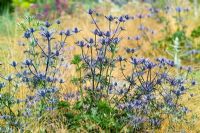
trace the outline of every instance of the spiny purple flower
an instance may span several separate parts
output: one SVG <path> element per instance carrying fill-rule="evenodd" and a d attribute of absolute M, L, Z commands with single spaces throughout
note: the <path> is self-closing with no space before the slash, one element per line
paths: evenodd
<path fill-rule="evenodd" d="M 182 10 L 182 8 L 180 7 L 176 7 L 176 10 L 179 14 Z"/>
<path fill-rule="evenodd" d="M 67 100 L 73 99 L 75 96 L 75 94 L 73 93 L 68 93 L 64 95 L 64 99 Z"/>
<path fill-rule="evenodd" d="M 191 84 L 192 86 L 196 85 L 196 81 L 194 80 L 192 80 Z"/>
<path fill-rule="evenodd" d="M 6 79 L 10 82 L 13 80 L 12 76 L 10 74 Z"/>
<path fill-rule="evenodd" d="M 114 44 L 118 44 L 121 40 L 119 37 L 115 37 L 112 41 Z"/>
<path fill-rule="evenodd" d="M 120 55 L 117 59 L 119 62 L 126 61 L 126 59 L 121 56 Z"/>
<path fill-rule="evenodd" d="M 182 107 L 181 110 L 185 113 L 189 112 L 189 109 L 186 107 Z"/>
<path fill-rule="evenodd" d="M 37 79 L 38 78 L 41 80 L 46 80 L 46 77 L 44 73 L 38 73 L 37 75 Z"/>
<path fill-rule="evenodd" d="M 108 30 L 105 34 L 106 37 L 110 37 L 111 35 L 111 34 Z"/>
<path fill-rule="evenodd" d="M 46 90 L 39 90 L 38 93 L 39 96 L 44 97 L 46 96 L 47 92 Z"/>
<path fill-rule="evenodd" d="M 65 80 L 61 79 L 59 81 L 60 84 L 64 83 L 64 81 Z"/>
<path fill-rule="evenodd" d="M 144 82 L 141 87 L 142 91 L 145 93 L 149 93 L 153 91 L 154 87 L 152 82 Z"/>
<path fill-rule="evenodd" d="M 89 41 L 90 44 L 94 43 L 94 39 L 92 38 L 90 38 Z"/>
<path fill-rule="evenodd" d="M 192 68 L 190 67 L 188 67 L 187 70 L 188 72 L 192 72 Z"/>
<path fill-rule="evenodd" d="M 84 47 L 85 45 L 84 41 L 78 41 L 77 44 L 79 47 Z"/>
<path fill-rule="evenodd" d="M 160 77 L 162 78 L 160 79 L 165 79 L 169 76 L 168 75 L 167 73 L 161 73 Z"/>
<path fill-rule="evenodd" d="M 178 89 L 181 91 L 185 91 L 187 89 L 183 86 L 182 86 Z"/>
<path fill-rule="evenodd" d="M 28 30 L 24 33 L 24 37 L 28 39 L 29 37 L 30 39 L 31 34 L 29 30 Z"/>
<path fill-rule="evenodd" d="M 71 34 L 70 30 L 67 30 L 63 33 L 67 36 L 70 36 Z"/>
<path fill-rule="evenodd" d="M 146 119 L 140 116 L 131 116 L 130 119 L 131 126 L 132 124 L 134 128 L 138 127 L 138 126 L 146 121 Z"/>
<path fill-rule="evenodd" d="M 103 38 L 101 39 L 100 40 L 102 45 L 105 45 L 110 43 L 110 39 L 108 38 Z"/>
<path fill-rule="evenodd" d="M 92 32 L 96 35 L 98 35 L 99 32 L 98 29 L 96 29 Z"/>
<path fill-rule="evenodd" d="M 22 82 L 24 82 L 28 83 L 30 81 L 29 78 L 25 77 L 23 77 L 22 80 Z"/>
<path fill-rule="evenodd" d="M 136 36 L 133 38 L 137 41 L 138 41 L 142 38 L 139 36 L 140 35 Z"/>
<path fill-rule="evenodd" d="M 151 69 L 157 65 L 152 62 L 147 61 L 147 62 L 144 63 L 144 64 L 147 69 Z"/>
<path fill-rule="evenodd" d="M 105 16 L 107 20 L 111 21 L 110 22 L 114 20 L 114 17 L 111 15 L 107 16 Z"/>
<path fill-rule="evenodd" d="M 145 26 L 141 24 L 140 26 L 139 24 L 138 30 L 144 31 L 146 28 Z"/>
<path fill-rule="evenodd" d="M 173 61 L 168 60 L 166 63 L 170 66 L 173 67 L 175 66 L 175 62 Z"/>
<path fill-rule="evenodd" d="M 121 16 L 118 18 L 119 22 L 125 22 L 125 20 L 123 16 Z"/>
<path fill-rule="evenodd" d="M 157 79 L 156 84 L 161 85 L 162 84 L 162 80 L 161 79 Z"/>
<path fill-rule="evenodd" d="M 131 57 L 131 62 L 133 65 L 137 65 L 143 63 L 144 62 L 144 58 L 135 58 Z"/>
<path fill-rule="evenodd" d="M 170 79 L 169 81 L 171 86 L 176 86 L 177 84 L 177 83 L 176 79 Z"/>
<path fill-rule="evenodd" d="M 183 93 L 179 90 L 177 90 L 173 92 L 178 96 L 179 96 Z"/>
<path fill-rule="evenodd" d="M 140 19 L 144 18 L 144 15 L 143 14 L 139 14 L 136 16 Z"/>
<path fill-rule="evenodd" d="M 125 15 L 124 17 L 127 21 L 128 19 L 129 21 L 130 17 L 129 15 Z"/>
<path fill-rule="evenodd" d="M 80 31 L 76 26 L 73 31 L 75 33 L 81 32 Z"/>
<path fill-rule="evenodd" d="M 64 31 L 60 31 L 59 34 L 59 35 L 63 36 L 62 35 L 66 33 Z"/>
<path fill-rule="evenodd" d="M 0 83 L 0 90 L 5 87 L 5 83 Z"/>
<path fill-rule="evenodd" d="M 53 82 L 53 78 L 49 77 L 47 77 L 47 82 Z"/>
<path fill-rule="evenodd" d="M 189 12 L 191 10 L 188 8 L 184 8 L 185 13 L 186 12 Z"/>
<path fill-rule="evenodd" d="M 60 25 L 59 24 L 62 22 L 60 20 L 56 20 L 56 24 Z"/>
<path fill-rule="evenodd" d="M 117 106 L 119 109 L 123 109 L 122 110 L 126 107 L 125 104 L 120 104 Z"/>
<path fill-rule="evenodd" d="M 44 37 L 48 40 L 52 39 L 53 33 L 52 31 L 44 30 L 42 32 L 41 30 L 41 35 Z"/>
<path fill-rule="evenodd" d="M 58 56 L 60 55 L 60 53 L 57 49 L 55 55 Z"/>
<path fill-rule="evenodd" d="M 46 89 L 46 92 L 49 93 L 56 93 L 54 92 L 58 91 L 58 89 L 54 87 Z"/>
<path fill-rule="evenodd" d="M 46 20 L 45 25 L 47 28 L 51 26 L 51 24 L 47 21 Z"/>
<path fill-rule="evenodd" d="M 161 125 L 161 119 L 155 118 L 153 118 L 149 120 L 152 125 L 157 127 Z"/>
<path fill-rule="evenodd" d="M 15 61 L 14 60 L 11 64 L 11 66 L 16 67 L 17 66 L 17 62 Z"/>
<path fill-rule="evenodd" d="M 103 37 L 103 32 L 99 31 L 97 35 L 101 37 L 102 35 Z"/>
<path fill-rule="evenodd" d="M 1 114 L 0 119 L 8 119 L 13 118 L 9 115 L 2 115 Z"/>
<path fill-rule="evenodd" d="M 24 64 L 28 66 L 32 65 L 32 60 L 28 59 L 26 59 L 24 63 Z"/>
<path fill-rule="evenodd" d="M 34 28 L 31 28 L 29 29 L 30 33 L 34 33 L 35 32 Z"/>
<path fill-rule="evenodd" d="M 92 15 L 94 11 L 91 9 L 89 9 L 88 12 L 89 15 Z"/>
<path fill-rule="evenodd" d="M 129 53 L 131 52 L 131 48 L 126 48 L 126 52 Z"/>

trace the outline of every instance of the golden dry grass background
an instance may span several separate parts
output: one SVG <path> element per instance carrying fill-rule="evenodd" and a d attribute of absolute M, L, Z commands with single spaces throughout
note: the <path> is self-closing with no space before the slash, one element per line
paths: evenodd
<path fill-rule="evenodd" d="M 68 15 L 61 17 L 62 24 L 60 28 L 65 29 L 75 27 L 79 27 L 82 31 L 75 37 L 70 38 L 67 42 L 68 46 L 67 47 L 71 50 L 65 52 L 68 54 L 68 58 L 69 64 L 68 71 L 62 71 L 65 78 L 66 83 L 62 87 L 62 92 L 64 93 L 70 91 L 76 90 L 76 87 L 70 82 L 70 78 L 75 75 L 76 75 L 75 70 L 73 65 L 70 65 L 70 60 L 74 54 L 80 53 L 79 48 L 76 47 L 74 43 L 76 41 L 82 39 L 91 35 L 91 32 L 94 27 L 91 23 L 91 19 L 84 10 L 80 8 L 76 13 L 72 15 Z M 4 36 L 0 36 L 0 61 L 2 64 L 0 67 L 0 73 L 5 75 L 9 73 L 12 73 L 13 69 L 9 65 L 10 62 L 14 60 L 19 61 L 17 62 L 23 61 L 24 57 L 23 48 L 17 44 L 22 40 L 22 33 L 17 25 L 18 22 L 22 21 L 22 19 L 17 17 L 15 25 L 11 25 L 13 26 L 14 37 L 13 35 Z M 102 7 L 96 10 L 105 15 L 112 14 L 118 16 L 124 14 L 135 15 L 139 13 L 147 13 L 146 9 L 150 5 L 145 5 L 138 7 L 140 5 L 130 5 L 125 6 L 122 10 L 114 10 L 110 7 Z M 198 85 L 194 90 L 191 90 L 191 93 L 194 93 L 194 97 L 192 98 L 188 95 L 182 99 L 182 102 L 187 105 L 191 111 L 190 116 L 193 114 L 197 114 L 198 117 L 200 117 L 200 89 Z M 138 34 L 138 30 L 137 29 L 139 25 L 139 20 L 128 21 L 125 27 L 127 30 L 122 34 L 123 38 L 127 38 L 129 34 L 129 36 L 134 36 Z M 153 50 L 149 43 L 143 42 L 144 43 L 142 47 L 143 51 L 141 55 L 145 57 L 154 58 L 160 55 L 163 49 L 159 49 Z M 159 32 L 162 28 L 162 25 L 155 22 L 155 20 L 148 18 L 150 19 L 144 19 L 142 23 L 147 26 L 150 26 L 150 28 L 155 29 L 157 33 L 154 38 L 155 41 L 163 37 L 163 33 Z M 199 19 L 193 19 L 190 14 L 185 22 L 188 26 L 188 31 L 191 31 L 195 27 L 199 26 Z M 125 39 L 121 42 L 120 48 L 123 49 L 126 47 L 136 47 L 136 43 L 133 41 L 129 41 Z M 187 132 L 193 133 L 200 132 L 200 120 L 197 120 L 192 128 L 188 128 Z M 167 17 L 170 21 L 170 29 L 175 32 L 176 29 L 175 22 L 171 15 Z M 28 92 L 27 88 L 22 88 L 16 96 L 21 98 L 25 97 Z M 101 17 L 99 25 L 104 29 L 108 28 L 104 17 Z M 165 132 L 168 122 L 165 122 L 163 126 L 159 132 Z M 67 129 L 62 128 L 57 131 L 60 132 L 68 132 Z M 200 82 L 199 76 L 200 72 L 198 70 L 196 73 L 197 80 Z M 120 77 L 121 75 L 116 72 L 114 74 Z M 125 54 L 122 49 L 119 54 Z M 39 126 L 38 123 L 35 123 L 35 127 Z M 10 29 L 9 28 L 9 21 L 6 28 Z M 191 64 L 194 66 L 198 66 L 198 64 Z M 181 125 L 187 128 L 188 125 Z M 183 127 L 179 127 L 180 129 Z M 39 127 L 38 131 L 39 133 Z"/>

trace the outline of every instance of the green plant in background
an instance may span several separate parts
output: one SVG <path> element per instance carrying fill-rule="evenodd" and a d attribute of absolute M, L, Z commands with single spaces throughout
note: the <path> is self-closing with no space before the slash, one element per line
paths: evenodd
<path fill-rule="evenodd" d="M 13 10 L 12 4 L 12 0 L 0 0 L 0 14 L 4 13 L 5 10 L 8 10 L 9 12 Z"/>
<path fill-rule="evenodd" d="M 173 44 L 169 46 L 171 47 L 168 47 L 167 51 L 169 55 L 170 55 L 174 58 L 174 62 L 177 67 L 179 68 L 181 65 L 181 58 L 180 60 L 181 55 L 181 51 L 179 39 L 177 36 L 174 41 L 173 39 Z"/>
<path fill-rule="evenodd" d="M 12 0 L 12 2 L 13 6 L 19 8 L 23 9 L 27 9 L 31 6 L 30 5 L 37 2 L 37 0 Z"/>
<path fill-rule="evenodd" d="M 72 5 L 79 3 L 83 5 L 85 9 L 86 7 L 86 9 L 93 8 L 95 5 L 96 4 L 101 0 L 69 0 L 69 4 Z"/>
<path fill-rule="evenodd" d="M 167 54 L 168 54 L 173 57 L 174 61 L 175 61 L 177 66 L 180 66 L 181 64 L 181 60 L 188 61 L 198 61 L 198 54 L 200 53 L 198 49 L 198 38 L 200 35 L 200 27 L 198 27 L 191 32 L 189 36 L 187 33 L 188 32 L 187 28 L 187 25 L 185 25 L 185 21 L 188 14 L 189 9 L 187 8 L 180 7 L 176 7 L 175 11 L 176 15 L 172 17 L 175 19 L 176 24 L 176 28 L 177 28 L 175 32 L 171 31 L 170 25 L 170 21 L 165 17 L 162 19 L 165 20 L 160 23 L 163 23 L 164 27 L 164 28 L 160 31 L 164 33 L 164 38 L 153 43 L 154 47 L 158 47 L 164 49 L 166 49 Z M 169 14 L 168 12 L 169 10 L 173 11 L 170 8 L 165 11 Z"/>
<path fill-rule="evenodd" d="M 198 27 L 192 30 L 191 35 L 192 38 L 196 39 L 200 37 L 200 26 L 198 26 Z"/>

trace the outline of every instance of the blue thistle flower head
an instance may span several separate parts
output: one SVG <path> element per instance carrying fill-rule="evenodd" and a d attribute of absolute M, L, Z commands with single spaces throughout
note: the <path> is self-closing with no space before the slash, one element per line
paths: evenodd
<path fill-rule="evenodd" d="M 96 35 L 98 35 L 99 32 L 98 29 L 96 29 L 92 32 Z"/>
<path fill-rule="evenodd" d="M 0 90 L 5 87 L 5 83 L 0 83 Z"/>
<path fill-rule="evenodd" d="M 94 39 L 92 38 L 90 38 L 89 41 L 90 44 L 94 43 Z"/>
<path fill-rule="evenodd" d="M 60 79 L 59 82 L 61 84 L 65 82 L 63 79 Z"/>
<path fill-rule="evenodd" d="M 143 19 L 144 17 L 144 15 L 143 14 L 139 14 L 136 16 L 140 19 Z"/>
<path fill-rule="evenodd" d="M 44 25 L 45 25 L 48 29 L 51 25 L 47 20 Z"/>
<path fill-rule="evenodd" d="M 58 56 L 60 55 L 60 53 L 57 49 L 55 55 Z"/>
<path fill-rule="evenodd" d="M 142 38 L 139 36 L 140 35 L 136 36 L 133 38 L 137 41 L 138 41 Z"/>
<path fill-rule="evenodd" d="M 105 34 L 106 37 L 110 37 L 111 35 L 111 34 L 108 30 Z"/>
<path fill-rule="evenodd" d="M 84 47 L 85 45 L 84 41 L 78 41 L 77 44 L 79 47 Z"/>
<path fill-rule="evenodd" d="M 59 24 L 57 25 L 61 24 L 61 21 L 60 20 L 56 20 L 56 24 Z"/>
<path fill-rule="evenodd" d="M 11 64 L 12 67 L 13 65 L 14 69 L 17 65 L 17 62 L 15 61 L 14 60 Z"/>
<path fill-rule="evenodd" d="M 62 35 L 66 33 L 64 31 L 60 31 L 59 34 L 59 35 L 63 36 Z"/>
<path fill-rule="evenodd" d="M 64 33 L 66 36 L 70 36 L 71 34 L 70 30 L 66 30 L 66 32 Z"/>
<path fill-rule="evenodd" d="M 182 10 L 182 8 L 180 7 L 176 7 L 176 12 L 180 13 Z"/>
<path fill-rule="evenodd" d="M 108 21 L 112 22 L 114 19 L 115 18 L 111 15 L 107 16 L 105 16 Z"/>
<path fill-rule="evenodd" d="M 129 21 L 130 17 L 129 15 L 125 15 L 124 17 L 127 21 L 128 19 Z"/>
<path fill-rule="evenodd" d="M 39 90 L 38 93 L 39 96 L 44 97 L 46 96 L 47 92 L 44 88 L 43 90 Z"/>
<path fill-rule="evenodd" d="M 34 33 L 35 31 L 35 29 L 33 28 L 31 28 L 29 29 L 30 33 Z"/>
<path fill-rule="evenodd" d="M 24 62 L 24 64 L 28 66 L 32 65 L 32 60 L 28 59 L 27 58 Z"/>
<path fill-rule="evenodd" d="M 10 74 L 6 79 L 10 82 L 13 80 L 12 76 Z"/>
<path fill-rule="evenodd" d="M 28 39 L 29 37 L 30 39 L 31 34 L 29 30 L 27 30 L 26 32 L 25 30 L 24 37 Z"/>
<path fill-rule="evenodd" d="M 81 32 L 80 31 L 76 26 L 73 31 L 75 33 Z"/>
<path fill-rule="evenodd" d="M 125 22 L 125 20 L 124 16 L 120 16 L 118 19 L 119 22 Z"/>
<path fill-rule="evenodd" d="M 94 11 L 91 9 L 89 9 L 88 12 L 89 15 L 92 15 Z"/>
<path fill-rule="evenodd" d="M 194 86 L 196 85 L 196 81 L 194 80 L 192 80 L 191 85 Z"/>
<path fill-rule="evenodd" d="M 42 32 L 41 30 L 41 35 L 48 40 L 52 39 L 53 33 L 53 32 L 47 30 L 43 30 Z"/>

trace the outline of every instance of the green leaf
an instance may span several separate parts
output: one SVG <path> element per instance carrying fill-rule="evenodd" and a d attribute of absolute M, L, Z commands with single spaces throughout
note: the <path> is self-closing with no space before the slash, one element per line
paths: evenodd
<path fill-rule="evenodd" d="M 71 63 L 77 65 L 81 62 L 81 59 L 80 55 L 74 55 L 73 59 L 72 59 Z"/>

